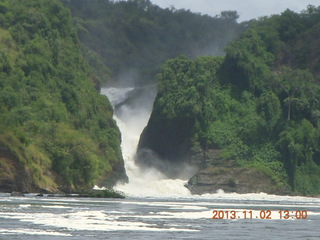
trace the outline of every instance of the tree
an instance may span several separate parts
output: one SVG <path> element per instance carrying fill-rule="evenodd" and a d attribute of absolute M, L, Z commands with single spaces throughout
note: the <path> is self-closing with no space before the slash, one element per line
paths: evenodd
<path fill-rule="evenodd" d="M 313 126 L 308 120 L 304 119 L 300 122 L 292 122 L 288 125 L 286 127 L 283 132 L 281 132 L 279 140 L 277 144 L 281 151 L 284 158 L 284 160 L 288 173 L 290 179 L 290 183 L 294 191 L 297 184 L 296 181 L 296 177 L 297 169 L 302 167 L 313 162 L 314 155 L 319 152 L 318 141 L 319 143 L 319 130 L 313 127 Z"/>
<path fill-rule="evenodd" d="M 313 75 L 307 70 L 294 70 L 289 67 L 284 66 L 280 68 L 280 70 L 276 72 L 276 78 L 277 85 L 281 88 L 283 93 L 285 96 L 283 100 L 284 104 L 287 108 L 287 121 L 290 121 L 292 118 L 293 110 L 296 110 L 296 115 L 301 111 L 306 110 L 309 106 L 309 100 L 312 100 L 316 93 L 315 91 L 317 87 L 315 83 Z"/>
<path fill-rule="evenodd" d="M 238 15 L 237 11 L 222 11 L 220 14 L 220 18 L 227 21 L 234 22 L 239 18 L 239 13 Z"/>

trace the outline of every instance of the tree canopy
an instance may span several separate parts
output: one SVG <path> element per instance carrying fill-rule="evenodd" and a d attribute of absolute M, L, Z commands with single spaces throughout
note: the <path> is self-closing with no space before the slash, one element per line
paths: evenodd
<path fill-rule="evenodd" d="M 200 148 L 204 153 L 211 149 L 218 149 L 222 151 L 222 157 L 225 161 L 234 160 L 238 166 L 258 168 L 269 174 L 280 185 L 289 185 L 293 192 L 301 194 L 320 194 L 320 147 L 319 111 L 320 91 L 319 82 L 320 78 L 318 52 L 320 37 L 317 30 L 319 27 L 320 7 L 310 6 L 300 14 L 287 10 L 281 14 L 250 21 L 246 30 L 238 39 L 230 43 L 226 49 L 226 56 L 222 58 L 212 57 L 200 58 L 193 61 L 184 56 L 167 61 L 158 76 L 159 90 L 149 123 L 142 136 L 140 147 L 148 147 L 164 158 L 174 162 L 178 158 L 172 149 L 182 149 L 184 155 L 179 152 L 186 160 L 194 148 Z M 162 144 L 150 140 L 149 133 L 153 133 L 152 137 L 157 139 L 158 135 Z M 162 149 L 171 149 L 171 155 Z M 183 138 L 177 141 L 171 139 Z M 178 131 L 174 127 L 179 126 Z M 184 144 L 189 141 L 189 145 Z"/>
<path fill-rule="evenodd" d="M 170 8 L 163 9 L 147 0 L 112 1 L 108 0 L 93 1 L 89 0 L 61 0 L 65 5 L 71 9 L 81 42 L 88 51 L 92 51 L 100 56 L 101 62 L 111 70 L 111 78 L 107 80 L 117 81 L 121 79 L 130 85 L 130 78 L 135 83 L 141 84 L 153 82 L 155 74 L 159 72 L 161 66 L 167 59 L 176 57 L 182 54 L 192 58 L 199 56 L 212 55 L 224 55 L 224 48 L 227 43 L 239 35 L 243 30 L 243 26 L 237 23 L 238 14 L 234 11 L 223 11 L 220 16 L 212 17 L 190 12 L 190 10 Z M 102 82 L 106 82 L 105 78 L 101 73 Z"/>
<path fill-rule="evenodd" d="M 9 177 L 14 174 L 5 171 L 16 161 L 19 167 L 16 178 L 22 171 L 25 184 L 17 187 L 16 191 L 36 191 L 40 189 L 51 190 L 72 190 L 84 187 L 90 187 L 104 179 L 112 183 L 112 173 L 118 170 L 120 179 L 125 175 L 123 168 L 120 146 L 120 133 L 115 123 L 112 119 L 112 108 L 106 97 L 99 95 L 94 86 L 94 75 L 83 58 L 76 32 L 74 28 L 69 10 L 56 0 L 1 0 L 0 5 L 0 132 L 0 151 L 6 151 L 10 153 L 11 159 L 2 158 L 0 165 L 1 177 Z"/>

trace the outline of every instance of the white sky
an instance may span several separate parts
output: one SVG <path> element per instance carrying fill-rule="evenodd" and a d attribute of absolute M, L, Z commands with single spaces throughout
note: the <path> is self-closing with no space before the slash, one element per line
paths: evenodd
<path fill-rule="evenodd" d="M 273 14 L 278 14 L 284 11 L 288 8 L 293 11 L 300 13 L 302 9 L 303 11 L 310 4 L 316 6 L 320 6 L 320 0 L 151 0 L 152 3 L 164 8 L 168 7 L 173 6 L 177 9 L 190 9 L 190 11 L 198 13 L 207 14 L 213 16 L 219 15 L 221 11 L 228 10 L 236 10 L 240 16 L 240 21 L 243 21 L 264 16 L 269 16 Z"/>

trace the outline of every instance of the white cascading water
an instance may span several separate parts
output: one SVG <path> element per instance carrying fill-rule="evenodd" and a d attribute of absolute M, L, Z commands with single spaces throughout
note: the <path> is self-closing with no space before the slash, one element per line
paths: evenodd
<path fill-rule="evenodd" d="M 144 169 L 140 168 L 135 164 L 134 159 L 141 132 L 147 124 L 150 117 L 155 96 L 155 91 L 153 88 L 145 89 L 141 89 L 140 93 L 136 97 L 131 98 L 129 102 L 125 102 L 135 89 L 133 88 L 120 88 L 110 87 L 101 90 L 101 94 L 106 95 L 114 107 L 119 104 L 122 105 L 116 109 L 114 116 L 122 135 L 122 141 L 121 146 L 127 174 L 130 182 L 126 184 L 119 184 L 113 188 L 130 196 L 137 197 L 186 197 L 191 195 L 189 190 L 183 186 L 187 182 L 180 179 L 167 179 L 167 177 L 157 170 L 152 168 Z"/>

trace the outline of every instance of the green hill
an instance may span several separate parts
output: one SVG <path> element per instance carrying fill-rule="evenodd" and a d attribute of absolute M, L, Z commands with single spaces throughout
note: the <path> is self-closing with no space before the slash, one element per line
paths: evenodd
<path fill-rule="evenodd" d="M 120 133 L 112 117 L 113 112 L 109 102 L 106 97 L 99 95 L 95 88 L 95 76 L 83 59 L 78 38 L 74 28 L 69 10 L 56 0 L 0 0 L 0 191 L 71 191 L 84 188 L 91 188 L 94 184 L 103 183 L 110 186 L 117 180 L 126 179 L 120 147 Z"/>
<path fill-rule="evenodd" d="M 291 192 L 301 194 L 320 194 L 320 131 L 319 126 L 320 114 L 320 92 L 319 83 L 320 77 L 319 46 L 320 37 L 319 33 L 320 7 L 310 6 L 300 14 L 287 10 L 281 14 L 250 21 L 246 30 L 239 38 L 228 45 L 226 49 L 226 56 L 222 58 L 205 57 L 194 60 L 182 56 L 166 62 L 158 76 L 159 90 L 150 120 L 141 137 L 139 147 L 142 157 L 144 148 L 149 148 L 164 161 L 178 165 L 188 162 L 202 169 L 189 183 L 190 188 L 196 189 L 209 183 L 211 179 L 228 175 L 232 176 L 218 186 L 212 186 L 211 190 L 226 185 L 232 191 L 246 192 L 262 190 L 250 187 L 243 191 L 236 187 L 242 185 L 243 176 L 250 168 L 260 172 L 253 175 L 265 177 L 256 179 L 257 184 L 268 176 L 272 180 L 268 186 L 263 186 L 263 191 L 281 193 Z M 140 158 L 140 164 L 159 166 L 158 160 L 155 165 L 150 158 Z M 171 177 L 176 176 L 177 172 L 167 172 Z M 195 191 L 210 191 L 209 188 Z M 250 178 L 250 186 L 255 182 Z"/>
<path fill-rule="evenodd" d="M 154 76 L 159 72 L 161 65 L 168 59 L 184 54 L 192 58 L 204 55 L 224 55 L 223 50 L 227 43 L 239 35 L 243 30 L 243 26 L 236 22 L 238 15 L 233 11 L 226 11 L 215 17 L 193 13 L 188 10 L 171 8 L 163 9 L 147 0 L 137 0 L 119 1 L 101 0 L 97 1 L 87 0 L 60 0 L 71 10 L 81 43 L 87 59 L 104 84 L 107 79 L 109 84 L 115 82 L 128 86 L 136 84 L 140 85 L 154 83 Z M 106 79 L 104 75 L 109 74 L 108 67 L 111 72 L 111 78 Z"/>

